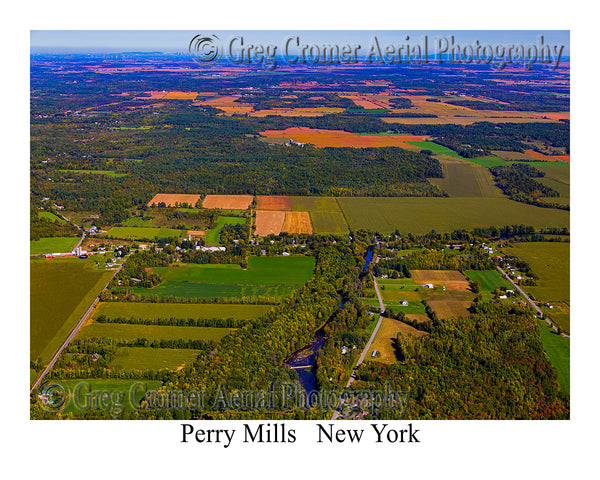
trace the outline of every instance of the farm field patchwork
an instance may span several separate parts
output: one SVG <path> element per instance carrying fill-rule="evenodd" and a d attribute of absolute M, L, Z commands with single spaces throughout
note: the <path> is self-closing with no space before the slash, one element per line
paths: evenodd
<path fill-rule="evenodd" d="M 569 227 L 569 213 L 565 211 L 538 207 L 512 201 L 506 198 L 479 198 L 403 197 L 341 197 L 338 201 L 349 224 L 352 229 L 366 228 L 384 233 L 390 233 L 397 229 L 402 233 L 413 233 L 422 234 L 434 230 L 438 232 L 449 232 L 459 229 L 470 229 L 495 225 L 503 225 L 522 224 L 537 227 Z"/>
<path fill-rule="evenodd" d="M 283 211 L 292 209 L 291 204 L 291 200 L 289 196 L 260 196 L 260 195 L 256 197 L 257 203 L 256 210 L 268 210 Z"/>
<path fill-rule="evenodd" d="M 94 313 L 94 318 L 103 315 L 110 318 L 139 318 L 148 319 L 171 318 L 218 318 L 255 319 L 269 311 L 272 307 L 268 305 L 226 304 L 154 303 L 132 302 L 100 302 Z"/>
<path fill-rule="evenodd" d="M 105 272 L 92 269 L 93 261 L 74 259 L 54 259 L 50 260 L 30 260 L 30 358 L 34 360 L 41 356 L 43 361 L 49 361 L 52 355 L 60 346 L 110 278 L 113 272 Z"/>
<path fill-rule="evenodd" d="M 202 207 L 208 209 L 216 209 L 214 208 L 230 210 L 233 209 L 245 210 L 249 208 L 254 198 L 252 195 L 207 195 L 202 202 Z"/>
<path fill-rule="evenodd" d="M 51 253 L 67 253 L 71 252 L 79 240 L 79 237 L 49 237 L 45 238 L 41 238 L 35 241 L 30 241 L 30 255 L 37 255 Z"/>
<path fill-rule="evenodd" d="M 291 201 L 292 210 L 297 211 L 308 211 L 310 216 L 313 229 L 316 234 L 345 234 L 349 232 L 347 222 L 336 198 L 332 197 L 308 197 L 294 196 L 290 197 Z"/>

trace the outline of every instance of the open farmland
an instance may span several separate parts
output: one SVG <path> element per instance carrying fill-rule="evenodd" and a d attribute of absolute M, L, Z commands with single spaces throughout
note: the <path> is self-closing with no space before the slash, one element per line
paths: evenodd
<path fill-rule="evenodd" d="M 202 202 L 202 208 L 211 209 L 240 210 L 247 210 L 253 201 L 253 195 L 207 195 Z"/>
<path fill-rule="evenodd" d="M 220 239 L 220 235 L 223 228 L 226 225 L 246 224 L 246 218 L 238 217 L 218 216 L 217 223 L 216 227 L 206 231 L 205 236 L 206 243 L 210 245 L 215 245 L 219 243 Z"/>
<path fill-rule="evenodd" d="M 154 320 L 159 319 L 179 318 L 183 319 L 194 318 L 233 318 L 242 320 L 259 318 L 273 307 L 267 305 L 245 305 L 227 304 L 159 303 L 125 302 L 101 302 L 95 310 L 94 319 L 103 314 L 109 318 L 138 318 Z"/>
<path fill-rule="evenodd" d="M 67 253 L 71 252 L 79 240 L 79 237 L 49 237 L 47 238 L 41 238 L 35 241 L 30 241 L 30 254 L 35 255 L 51 253 Z"/>
<path fill-rule="evenodd" d="M 108 237 L 124 239 L 155 240 L 155 238 L 181 237 L 185 235 L 186 231 L 176 229 L 166 228 L 142 227 L 113 227 L 107 231 L 105 235 Z"/>
<path fill-rule="evenodd" d="M 58 222 L 59 224 L 63 224 L 63 225 L 67 223 L 64 219 L 50 212 L 43 211 L 38 213 L 39 218 L 44 218 L 53 222 Z"/>
<path fill-rule="evenodd" d="M 349 232 L 347 222 L 336 198 L 332 197 L 303 197 L 295 196 L 290 198 L 293 211 L 308 211 L 310 216 L 313 229 L 316 234 L 345 234 Z"/>
<path fill-rule="evenodd" d="M 541 337 L 542 343 L 547 354 L 558 375 L 558 380 L 562 391 L 568 394 L 570 393 L 570 339 L 558 335 L 549 327 L 545 321 L 538 320 L 538 324 L 541 332 Z"/>
<path fill-rule="evenodd" d="M 440 285 L 445 286 L 448 291 L 458 290 L 459 291 L 467 291 L 469 286 L 469 282 L 460 272 L 453 270 L 411 270 L 412 278 L 415 284 L 423 284 L 430 283 L 434 285 L 434 287 Z"/>
<path fill-rule="evenodd" d="M 199 93 L 195 92 L 187 92 L 173 91 L 167 93 L 161 98 L 164 100 L 195 100 Z"/>
<path fill-rule="evenodd" d="M 424 141 L 428 136 L 394 135 L 359 135 L 341 130 L 314 129 L 307 127 L 292 127 L 285 130 L 268 130 L 259 133 L 268 138 L 283 138 L 292 139 L 296 142 L 301 143 L 309 143 L 319 148 L 328 147 L 374 147 L 395 146 L 407 149 L 416 149 L 414 145 L 407 142 Z"/>
<path fill-rule="evenodd" d="M 503 287 L 514 290 L 514 287 L 497 270 L 468 270 L 464 272 L 470 281 L 478 281 L 480 284 L 480 291 L 478 294 L 482 300 L 487 301 L 492 297 L 492 293 L 497 289 Z"/>
<path fill-rule="evenodd" d="M 111 323 L 98 323 L 94 322 L 83 327 L 78 333 L 76 338 L 80 339 L 99 338 L 111 338 L 117 340 L 132 341 L 140 338 L 144 338 L 150 341 L 157 340 L 196 340 L 211 341 L 218 342 L 233 330 L 228 328 L 181 326 L 146 325 Z"/>
<path fill-rule="evenodd" d="M 117 369 L 130 370 L 134 369 L 141 370 L 155 370 L 168 369 L 175 370 L 186 365 L 192 364 L 197 357 L 199 352 L 192 349 L 174 349 L 168 348 L 160 349 L 145 347 L 123 347 L 118 349 L 110 365 L 111 368 Z"/>
<path fill-rule="evenodd" d="M 569 304 L 570 300 L 570 279 L 568 273 L 570 269 L 570 244 L 562 242 L 523 242 L 514 244 L 511 248 L 502 249 L 504 254 L 511 256 L 516 256 L 529 264 L 533 272 L 539 277 L 536 281 L 536 286 L 522 286 L 526 292 L 533 295 L 536 300 L 552 304 L 562 302 Z M 569 316 L 557 311 L 555 319 L 552 311 L 557 309 L 546 311 L 565 331 L 570 332 L 570 323 Z"/>
<path fill-rule="evenodd" d="M 253 235 L 260 236 L 266 236 L 270 234 L 279 234 L 282 230 L 286 217 L 286 211 L 257 210 L 255 222 L 257 224 Z"/>
<path fill-rule="evenodd" d="M 147 206 L 158 205 L 163 202 L 169 207 L 181 206 L 186 204 L 194 207 L 201 197 L 200 195 L 186 194 L 157 194 L 148 202 Z"/>
<path fill-rule="evenodd" d="M 338 200 L 351 229 L 367 228 L 385 233 L 393 232 L 397 229 L 402 233 L 413 233 L 422 234 L 434 230 L 438 232 L 449 232 L 459 229 L 470 229 L 481 227 L 521 224 L 537 227 L 569 227 L 569 213 L 565 211 L 538 207 L 512 201 L 506 198 L 472 198 L 408 197 L 401 198 L 381 197 L 343 197 Z"/>
<path fill-rule="evenodd" d="M 490 171 L 486 168 L 475 163 L 459 160 L 440 160 L 444 176 L 443 178 L 430 179 L 430 182 L 436 184 L 452 197 L 503 197 L 502 192 L 496 187 Z"/>
<path fill-rule="evenodd" d="M 92 269 L 93 260 L 68 259 L 53 259 L 51 260 L 30 260 L 30 356 L 32 360 L 42 356 L 43 361 L 48 361 L 78 322 L 111 277 L 112 273 Z"/>
<path fill-rule="evenodd" d="M 281 230 L 288 233 L 311 234 L 313 233 L 313 230 L 311 222 L 309 213 L 305 211 L 294 211 L 290 212 L 285 212 L 285 219 Z"/>
<path fill-rule="evenodd" d="M 367 354 L 366 358 L 388 364 L 392 364 L 397 362 L 395 346 L 397 335 L 400 333 L 404 335 L 412 335 L 416 338 L 427 334 L 425 332 L 418 330 L 404 323 L 394 319 L 384 317 L 381 325 L 376 337 Z M 371 356 L 376 349 L 380 355 L 373 357 Z"/>
<path fill-rule="evenodd" d="M 280 298 L 288 294 L 311 278 L 315 267 L 315 258 L 301 256 L 278 257 L 263 256 L 259 257 L 249 257 L 247 270 L 242 269 L 239 265 L 227 264 L 190 264 L 168 267 L 159 267 L 152 269 L 163 277 L 163 282 L 154 288 L 135 288 L 129 289 L 134 293 L 150 297 L 154 295 L 161 297 L 169 295 L 181 297 L 201 297 L 205 298 L 228 297 L 255 297 L 260 296 Z"/>
<path fill-rule="evenodd" d="M 260 195 L 256 197 L 257 199 L 257 203 L 256 210 L 270 210 L 283 211 L 292 209 L 291 204 L 291 200 L 289 196 L 260 196 Z"/>

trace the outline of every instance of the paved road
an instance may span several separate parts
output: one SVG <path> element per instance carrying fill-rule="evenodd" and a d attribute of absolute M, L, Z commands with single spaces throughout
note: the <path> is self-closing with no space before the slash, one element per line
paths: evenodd
<path fill-rule="evenodd" d="M 548 324 L 554 331 L 558 332 L 557 327 L 553 324 L 549 318 L 545 317 L 542 311 L 531 299 L 510 277 L 501 267 L 497 266 L 497 268 L 502 275 L 520 292 L 527 301 L 538 313 L 540 317 L 544 317 L 545 320 Z M 562 333 L 562 337 L 570 338 L 569 335 Z"/>
<path fill-rule="evenodd" d="M 380 316 L 376 325 L 370 337 L 357 362 L 347 383 L 345 388 L 349 388 L 355 379 L 355 376 L 358 368 L 363 361 L 367 354 L 377 334 L 382 322 L 385 309 L 383 302 L 376 280 L 374 278 L 374 284 L 377 296 L 379 301 L 380 307 Z M 336 420 L 340 414 L 341 410 L 343 406 L 343 400 L 341 400 L 337 408 L 333 413 L 332 420 Z"/>
<path fill-rule="evenodd" d="M 100 295 L 98 295 L 72 331 L 42 373 L 37 379 L 30 390 L 30 394 L 37 388 L 45 376 L 52 368 L 60 356 L 62 352 L 68 345 L 96 306 L 100 298 Z M 114 273 L 102 290 L 106 289 L 114 277 L 122 269 L 123 265 L 121 265 Z"/>

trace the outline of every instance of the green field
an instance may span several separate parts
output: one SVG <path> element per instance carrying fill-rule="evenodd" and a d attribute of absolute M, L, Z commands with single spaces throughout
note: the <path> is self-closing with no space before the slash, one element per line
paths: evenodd
<path fill-rule="evenodd" d="M 456 152 L 444 146 L 438 144 L 434 142 L 424 141 L 422 142 L 406 142 L 412 145 L 416 146 L 422 149 L 429 150 L 435 153 L 440 154 L 448 155 L 457 158 L 463 158 Z"/>
<path fill-rule="evenodd" d="M 552 364 L 557 371 L 560 386 L 563 391 L 568 394 L 570 393 L 570 340 L 554 333 L 550 328 L 545 321 L 537 321 L 540 327 L 542 344 Z"/>
<path fill-rule="evenodd" d="M 110 170 L 59 170 L 62 172 L 68 173 L 91 174 L 102 175 L 106 175 L 111 177 L 120 178 L 127 176 L 129 174 L 123 173 L 116 173 L 116 171 Z"/>
<path fill-rule="evenodd" d="M 499 226 L 519 224 L 531 225 L 535 227 L 569 227 L 569 213 L 565 211 L 538 207 L 512 201 L 506 198 L 479 198 L 409 197 L 343 197 L 338 200 L 352 229 L 366 228 L 384 233 L 390 233 L 397 229 L 402 233 L 424 234 L 434 230 L 438 232 L 451 232 L 457 229 L 472 229 L 476 227 Z"/>
<path fill-rule="evenodd" d="M 53 253 L 67 253 L 71 252 L 79 240 L 79 237 L 50 237 L 48 238 L 42 238 L 36 241 L 30 241 L 30 255 Z"/>
<path fill-rule="evenodd" d="M 36 359 L 41 356 L 44 361 L 48 361 L 66 338 L 107 282 L 113 273 L 109 271 L 105 272 L 92 269 L 93 261 L 86 261 L 78 259 L 54 259 L 50 260 L 30 260 L 30 272 L 31 276 L 30 291 L 30 359 Z"/>
<path fill-rule="evenodd" d="M 198 355 L 198 351 L 191 349 L 160 349 L 140 347 L 124 347 L 118 349 L 110 366 L 111 368 L 129 370 L 129 369 L 148 370 L 174 369 L 193 363 Z"/>
<path fill-rule="evenodd" d="M 61 224 L 66 224 L 67 222 L 62 218 L 50 212 L 43 211 L 38 213 L 39 218 L 45 218 L 53 222 L 57 222 Z"/>
<path fill-rule="evenodd" d="M 118 302 L 101 302 L 95 311 L 94 318 L 102 314 L 110 318 L 140 318 L 147 319 L 170 318 L 218 318 L 255 319 L 260 317 L 273 307 L 266 305 L 209 304 L 187 304 L 163 303 Z"/>
<path fill-rule="evenodd" d="M 122 222 L 122 226 L 127 227 L 153 227 L 153 219 L 143 219 L 140 217 L 131 217 Z"/>
<path fill-rule="evenodd" d="M 149 297 L 153 295 L 163 296 L 172 295 L 182 297 L 201 297 L 205 298 L 226 297 L 254 297 L 259 296 L 282 297 L 287 295 L 297 287 L 307 282 L 312 276 L 315 265 L 315 258 L 302 256 L 278 257 L 260 256 L 262 257 L 249 257 L 247 269 L 243 269 L 238 265 L 200 264 L 190 264 L 167 267 L 159 267 L 152 269 L 163 277 L 163 282 L 157 286 L 149 289 L 143 288 L 135 288 L 129 289 L 134 293 Z"/>
<path fill-rule="evenodd" d="M 487 168 L 495 166 L 503 166 L 508 165 L 513 162 L 507 162 L 498 157 L 494 156 L 483 156 L 485 157 L 468 158 L 464 159 L 470 162 Z"/>
<path fill-rule="evenodd" d="M 246 218 L 237 217 L 219 216 L 217 220 L 217 226 L 214 228 L 207 231 L 205 235 L 205 240 L 208 245 L 214 245 L 218 244 L 220 240 L 220 236 L 222 228 L 227 224 L 231 225 L 240 224 L 246 224 Z"/>
<path fill-rule="evenodd" d="M 491 299 L 493 291 L 502 287 L 509 289 L 515 290 L 513 286 L 496 270 L 485 270 L 481 271 L 471 270 L 466 270 L 464 273 L 470 281 L 480 281 L 480 291 L 479 296 L 485 301 Z"/>
<path fill-rule="evenodd" d="M 114 413 L 113 417 L 118 418 L 121 408 L 126 412 L 132 412 L 142 399 L 145 391 L 152 391 L 158 388 L 163 384 L 159 381 L 147 380 L 126 380 L 83 379 L 79 380 L 54 380 L 53 383 L 62 386 L 68 395 L 68 402 L 61 414 L 67 414 L 72 413 L 76 414 L 85 413 L 89 408 L 90 403 L 88 399 L 92 396 L 101 392 L 107 392 L 110 396 L 112 401 L 107 408 L 108 413 Z M 130 399 L 136 402 L 133 406 Z M 135 399 L 131 398 L 135 395 Z"/>
<path fill-rule="evenodd" d="M 347 222 L 336 198 L 332 197 L 311 197 L 291 196 L 291 202 L 292 210 L 297 211 L 309 211 L 314 232 L 318 234 L 339 234 L 341 235 L 349 233 Z"/>
<path fill-rule="evenodd" d="M 496 187 L 489 169 L 481 166 L 475 163 L 459 160 L 454 160 L 451 162 L 445 161 L 441 161 L 444 178 L 440 178 L 430 179 L 430 182 L 436 184 L 452 197 L 503 197 L 502 192 Z"/>
<path fill-rule="evenodd" d="M 570 303 L 570 244 L 562 242 L 523 242 L 514 244 L 513 247 L 503 249 L 503 253 L 512 256 L 516 256 L 528 263 L 539 278 L 536 280 L 537 286 L 524 286 L 523 289 L 534 296 L 536 300 L 550 303 L 561 302 Z M 568 333 L 570 329 L 569 314 L 558 312 L 554 315 L 548 309 L 549 316 Z"/>
<path fill-rule="evenodd" d="M 140 325 L 109 323 L 98 323 L 94 322 L 82 328 L 78 333 L 76 338 L 102 338 L 106 337 L 115 339 L 128 341 L 143 338 L 150 340 L 196 340 L 213 341 L 218 342 L 233 330 L 229 328 L 174 326 L 150 325 Z"/>
<path fill-rule="evenodd" d="M 547 163 L 535 167 L 547 174 L 542 178 L 536 178 L 537 181 L 557 191 L 561 196 L 557 198 L 549 198 L 548 201 L 564 204 L 570 204 L 570 169 L 568 164 L 555 162 L 557 163 Z"/>
<path fill-rule="evenodd" d="M 106 236 L 114 238 L 125 239 L 154 240 L 155 238 L 180 237 L 185 236 L 186 232 L 178 229 L 164 228 L 138 227 L 114 227 L 106 232 Z"/>

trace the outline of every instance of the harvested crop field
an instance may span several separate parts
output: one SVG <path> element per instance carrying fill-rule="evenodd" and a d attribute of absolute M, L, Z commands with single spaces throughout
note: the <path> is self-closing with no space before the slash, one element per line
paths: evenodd
<path fill-rule="evenodd" d="M 197 230 L 188 230 L 187 232 L 187 236 L 193 238 L 201 238 L 205 236 L 206 232 L 207 231 Z"/>
<path fill-rule="evenodd" d="M 193 206 L 199 201 L 201 197 L 200 195 L 186 194 L 157 194 L 148 202 L 147 206 L 157 205 L 163 201 L 167 207 L 171 207 L 180 206 L 186 204 Z"/>
<path fill-rule="evenodd" d="M 202 204 L 203 208 L 212 209 L 241 210 L 248 209 L 253 200 L 253 195 L 207 195 L 204 199 Z"/>
<path fill-rule="evenodd" d="M 270 234 L 279 234 L 283 228 L 286 217 L 286 212 L 282 211 L 258 210 L 256 212 L 256 226 L 254 234 L 258 236 L 266 236 Z"/>
<path fill-rule="evenodd" d="M 279 211 L 292 210 L 290 197 L 286 196 L 257 196 L 257 210 L 275 210 Z"/>
<path fill-rule="evenodd" d="M 283 232 L 292 233 L 299 233 L 312 234 L 313 230 L 309 213 L 305 211 L 295 211 L 293 212 L 285 212 L 285 218 L 282 229 Z"/>
<path fill-rule="evenodd" d="M 165 100 L 195 100 L 199 93 L 195 92 L 188 92 L 172 91 L 174 92 L 169 92 L 161 99 Z"/>
<path fill-rule="evenodd" d="M 267 130 L 259 133 L 268 138 L 290 138 L 299 143 L 307 143 L 312 144 L 319 148 L 330 147 L 378 147 L 395 146 L 412 150 L 417 148 L 407 142 L 428 140 L 429 136 L 396 135 L 359 135 L 341 130 L 314 129 L 307 127 L 292 127 L 285 130 Z"/>
<path fill-rule="evenodd" d="M 335 197 L 307 197 L 295 196 L 290 198 L 291 200 L 292 209 L 296 211 L 308 211 L 310 215 L 313 228 L 315 233 L 320 234 L 344 234 L 348 233 L 348 226 L 345 217 Z"/>
<path fill-rule="evenodd" d="M 502 192 L 496 187 L 489 169 L 475 163 L 456 159 L 439 159 L 443 170 L 444 178 L 430 179 L 430 182 L 436 184 L 446 192 L 450 197 L 503 197 Z"/>
<path fill-rule="evenodd" d="M 394 319 L 384 317 L 382 323 L 375 339 L 368 353 L 366 358 L 388 364 L 392 364 L 397 362 L 397 358 L 395 352 L 395 344 L 398 333 L 405 335 L 412 335 L 416 338 L 427 334 L 423 331 L 418 330 L 404 323 Z M 376 349 L 380 354 L 373 358 L 371 355 Z"/>
<path fill-rule="evenodd" d="M 411 270 L 411 272 L 414 283 L 419 284 L 431 283 L 435 286 L 440 285 L 444 285 L 448 291 L 468 291 L 469 282 L 459 271 L 451 270 Z"/>
<path fill-rule="evenodd" d="M 547 162 L 553 162 L 560 161 L 560 160 L 554 157 L 543 154 L 544 153 L 537 152 L 533 150 L 525 150 L 525 152 L 529 157 L 534 159 L 537 160 Z"/>

